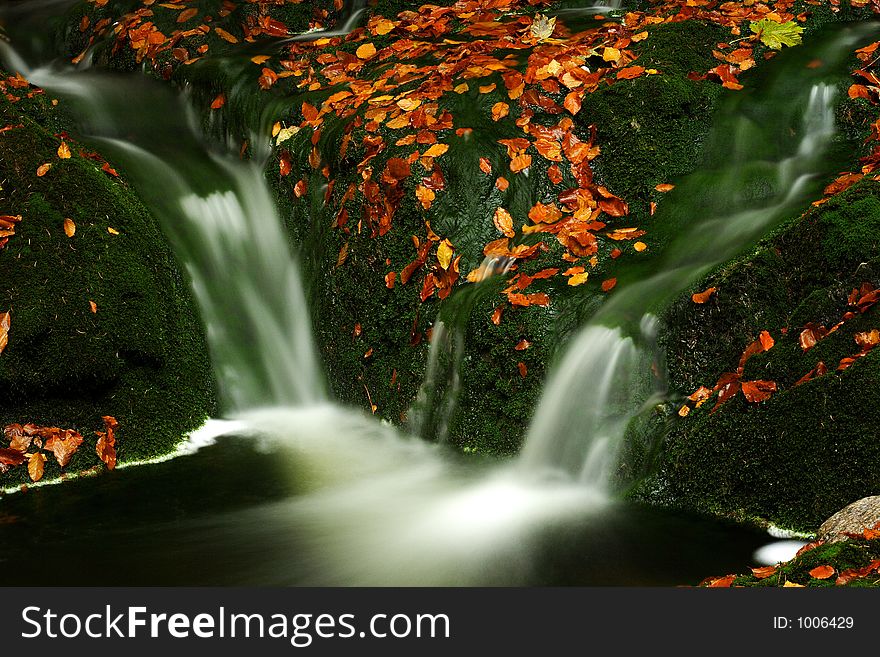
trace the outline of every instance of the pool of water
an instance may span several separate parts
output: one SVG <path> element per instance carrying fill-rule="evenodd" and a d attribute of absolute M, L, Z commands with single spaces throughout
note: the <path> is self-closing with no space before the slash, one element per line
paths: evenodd
<path fill-rule="evenodd" d="M 740 571 L 752 562 L 753 551 L 770 540 L 762 531 L 639 505 L 613 504 L 562 522 L 539 522 L 530 529 L 527 552 L 517 545 L 470 546 L 467 531 L 456 536 L 450 559 L 466 562 L 467 579 L 456 576 L 455 564 L 432 567 L 434 556 L 426 551 L 420 569 L 420 554 L 401 555 L 395 534 L 388 535 L 385 572 L 370 567 L 377 554 L 364 554 L 364 569 L 360 568 L 359 547 L 319 543 L 323 552 L 346 546 L 332 561 L 316 553 L 314 534 L 337 523 L 353 523 L 350 513 L 336 516 L 329 510 L 319 526 L 302 509 L 314 493 L 304 489 L 288 454 L 249 438 L 226 437 L 194 454 L 159 463 L 130 468 L 52 486 L 41 487 L 0 499 L 0 567 L 5 585 L 231 585 L 428 584 L 593 585 L 659 586 L 695 584 L 708 575 Z M 369 528 L 352 527 L 352 533 L 331 533 L 324 539 L 342 541 Z M 398 577 L 380 574 L 397 572 L 395 559 L 405 560 Z M 521 535 L 511 535 L 511 542 L 527 540 Z"/>

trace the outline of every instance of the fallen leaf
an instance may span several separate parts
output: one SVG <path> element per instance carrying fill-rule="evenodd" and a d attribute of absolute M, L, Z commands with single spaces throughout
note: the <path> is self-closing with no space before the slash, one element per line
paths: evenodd
<path fill-rule="evenodd" d="M 617 282 L 617 278 L 611 278 L 602 282 L 601 286 L 602 292 L 608 292 L 616 286 Z"/>
<path fill-rule="evenodd" d="M 25 456 L 19 451 L 15 449 L 5 448 L 0 448 L 0 464 L 15 466 L 22 464 L 25 460 Z"/>
<path fill-rule="evenodd" d="M 556 17 L 549 18 L 543 14 L 537 14 L 534 19 L 530 27 L 530 35 L 540 42 L 551 38 L 556 26 Z"/>
<path fill-rule="evenodd" d="M 515 237 L 515 232 L 513 226 L 513 219 L 509 212 L 503 208 L 497 208 L 493 217 L 493 222 L 496 228 L 506 236 L 509 237 Z"/>
<path fill-rule="evenodd" d="M 109 470 L 114 470 L 117 460 L 117 455 L 115 447 L 116 442 L 115 433 L 118 423 L 114 417 L 110 416 L 103 416 L 105 432 L 95 431 L 98 438 L 96 446 L 96 452 L 102 462 L 104 462 Z"/>
<path fill-rule="evenodd" d="M 60 159 L 70 159 L 72 156 L 70 148 L 66 142 L 62 141 L 57 150 L 57 154 Z"/>
<path fill-rule="evenodd" d="M 801 584 L 798 584 L 790 581 L 786 581 L 783 585 L 783 588 L 805 588 L 805 586 Z"/>
<path fill-rule="evenodd" d="M 356 51 L 356 56 L 360 59 L 366 60 L 371 58 L 375 55 L 377 51 L 375 47 L 372 43 L 367 43 L 360 46 Z"/>
<path fill-rule="evenodd" d="M 63 219 L 63 229 L 66 235 L 70 238 L 74 237 L 76 230 L 76 226 L 74 222 L 68 218 Z"/>
<path fill-rule="evenodd" d="M 388 289 L 393 289 L 395 282 L 397 273 L 393 271 L 385 274 L 385 284 Z"/>
<path fill-rule="evenodd" d="M 694 293 L 692 296 L 692 301 L 697 304 L 705 304 L 709 299 L 716 291 L 717 288 L 711 287 L 700 293 Z"/>
<path fill-rule="evenodd" d="M 77 432 L 72 430 L 65 430 L 54 434 L 44 443 L 44 448 L 53 452 L 60 467 L 64 467 L 69 463 L 70 459 L 77 450 L 83 441 L 83 437 Z"/>
<path fill-rule="evenodd" d="M 532 156 L 528 154 L 520 154 L 513 158 L 510 163 L 510 168 L 513 173 L 517 173 L 529 168 L 532 162 Z"/>
<path fill-rule="evenodd" d="M 754 568 L 751 569 L 753 576 L 757 579 L 765 579 L 777 573 L 777 566 L 769 565 L 771 566 L 766 566 Z"/>
<path fill-rule="evenodd" d="M 36 482 L 40 480 L 44 473 L 44 467 L 47 459 L 42 453 L 39 452 L 29 455 L 28 463 L 27 467 L 29 475 L 32 481 Z"/>
<path fill-rule="evenodd" d="M 756 380 L 758 381 L 744 381 L 741 385 L 741 389 L 743 394 L 749 402 L 756 403 L 764 401 L 770 398 L 771 394 L 777 390 L 777 383 L 770 381 Z"/>
<path fill-rule="evenodd" d="M 0 353 L 2 353 L 8 344 L 8 335 L 11 324 L 11 315 L 9 311 L 0 313 Z"/>
<path fill-rule="evenodd" d="M 493 121 L 497 121 L 509 115 L 509 105 L 503 102 L 499 102 L 492 106 L 491 112 Z"/>
<path fill-rule="evenodd" d="M 429 157 L 434 158 L 439 157 L 446 153 L 449 148 L 449 144 L 438 144 L 440 143 L 434 145 L 427 149 L 423 155 L 423 157 Z"/>
<path fill-rule="evenodd" d="M 643 252 L 644 251 L 648 248 L 646 243 L 639 241 L 635 243 L 634 243 L 633 247 L 635 251 L 639 252 Z"/>
<path fill-rule="evenodd" d="M 810 576 L 816 579 L 822 580 L 827 579 L 832 576 L 836 572 L 835 568 L 829 565 L 824 565 L 814 568 L 809 571 Z"/>
<path fill-rule="evenodd" d="M 90 309 L 93 314 L 97 314 L 97 305 L 94 301 L 90 300 L 89 303 Z"/>
<path fill-rule="evenodd" d="M 802 40 L 802 35 L 804 28 L 798 25 L 793 21 L 788 21 L 779 23 L 768 18 L 764 18 L 758 21 L 750 23 L 750 29 L 764 45 L 775 50 L 781 50 L 783 46 L 794 46 L 800 44 Z"/>
<path fill-rule="evenodd" d="M 515 351 L 522 351 L 527 349 L 531 347 L 531 343 L 526 339 L 521 339 L 515 347 Z"/>
<path fill-rule="evenodd" d="M 42 177 L 46 175 L 52 166 L 50 163 L 46 163 L 39 166 L 36 173 L 37 177 Z"/>
<path fill-rule="evenodd" d="M 438 247 L 437 255 L 438 261 L 443 269 L 447 270 L 451 262 L 454 249 L 448 239 L 444 239 Z"/>
<path fill-rule="evenodd" d="M 637 65 L 621 69 L 618 71 L 616 77 L 620 80 L 626 80 L 633 79 L 641 75 L 646 71 L 643 67 Z"/>
<path fill-rule="evenodd" d="M 735 574 L 731 574 L 724 577 L 719 578 L 711 581 L 708 586 L 714 588 L 729 588 L 737 576 Z"/>
<path fill-rule="evenodd" d="M 221 93 L 216 96 L 212 103 L 210 107 L 213 111 L 221 108 L 225 105 L 226 101 L 226 97 L 225 93 Z"/>
<path fill-rule="evenodd" d="M 675 185 L 667 183 L 662 183 L 655 186 L 656 191 L 665 193 L 674 189 Z"/>
<path fill-rule="evenodd" d="M 189 8 L 182 11 L 178 16 L 176 22 L 181 23 L 186 22 L 195 17 L 198 13 L 198 8 Z"/>
<path fill-rule="evenodd" d="M 519 372 L 519 373 L 522 378 L 526 378 L 528 371 L 527 366 L 522 362 L 518 362 L 517 365 Z"/>

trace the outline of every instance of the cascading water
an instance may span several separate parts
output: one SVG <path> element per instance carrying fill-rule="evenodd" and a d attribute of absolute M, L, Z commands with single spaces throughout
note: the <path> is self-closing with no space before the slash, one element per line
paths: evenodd
<path fill-rule="evenodd" d="M 289 464 L 303 490 L 297 497 L 212 519 L 201 531 L 205 542 L 236 541 L 241 536 L 270 536 L 286 546 L 285 530 L 298 533 L 289 545 L 311 571 L 311 583 L 384 584 L 457 584 L 526 582 L 541 534 L 557 524 L 600 512 L 608 502 L 607 485 L 626 426 L 656 388 L 644 382 L 653 354 L 649 345 L 655 329 L 651 315 L 713 265 L 730 257 L 773 225 L 802 195 L 811 174 L 822 170 L 820 160 L 833 134 L 832 89 L 816 83 L 800 106 L 804 118 L 791 124 L 800 137 L 796 144 L 782 143 L 779 158 L 754 162 L 749 154 L 755 138 L 747 121 L 738 127 L 739 148 L 721 149 L 730 162 L 710 175 L 697 175 L 664 202 L 689 214 L 679 235 L 642 281 L 622 286 L 575 340 L 550 379 L 518 462 L 491 468 L 466 468 L 446 458 L 439 447 L 405 436 L 372 418 L 326 404 L 298 271 L 259 168 L 210 154 L 179 100 L 170 101 L 167 90 L 94 74 L 48 69 L 28 71 L 20 63 L 16 67 L 46 89 L 78 101 L 85 130 L 114 155 L 162 221 L 179 258 L 189 272 L 206 323 L 218 378 L 232 412 L 275 448 L 293 452 Z M 790 90 L 822 74 L 802 66 L 782 71 L 794 81 L 771 90 L 792 106 L 799 97 Z M 756 199 L 738 186 L 740 179 L 753 180 L 756 173 L 765 179 L 772 175 L 771 191 Z M 822 57 L 828 67 L 842 58 L 855 38 L 851 34 L 826 46 Z M 135 104 L 146 114 L 127 121 Z M 784 111 L 773 119 L 784 121 L 792 115 Z M 272 581 L 286 581 L 274 571 Z M 267 559 L 266 572 L 277 567 Z"/>

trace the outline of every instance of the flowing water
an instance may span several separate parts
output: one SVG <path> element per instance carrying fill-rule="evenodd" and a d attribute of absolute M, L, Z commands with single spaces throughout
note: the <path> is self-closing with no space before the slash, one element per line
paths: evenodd
<path fill-rule="evenodd" d="M 222 153 L 203 138 L 184 102 L 165 88 L 142 79 L 52 66 L 30 69 L 7 48 L 6 63 L 26 74 L 33 82 L 70 101 L 81 121 L 81 132 L 119 163 L 159 218 L 191 280 L 207 326 L 210 348 L 229 417 L 239 422 L 247 440 L 228 440 L 176 461 L 40 491 L 3 504 L 12 543 L 0 550 L 0 559 L 61 549 L 98 564 L 92 550 L 105 543 L 118 555 L 103 556 L 103 571 L 89 572 L 89 583 L 112 581 L 168 583 L 359 584 L 670 583 L 696 578 L 682 562 L 665 568 L 656 559 L 684 551 L 704 573 L 724 571 L 734 556 L 742 563 L 761 540 L 754 533 L 612 502 L 608 484 L 627 425 L 658 389 L 650 374 L 655 358 L 651 344 L 657 328 L 651 314 L 715 264 L 730 257 L 766 231 L 802 198 L 833 134 L 833 93 L 815 69 L 790 68 L 754 102 L 795 108 L 770 117 L 796 135 L 782 140 L 769 156 L 753 157 L 757 132 L 738 106 L 727 110 L 737 129 L 723 123 L 719 132 L 736 136 L 735 144 L 724 143 L 724 163 L 675 190 L 688 225 L 637 283 L 622 287 L 576 338 L 550 376 L 521 456 L 513 463 L 473 463 L 356 411 L 337 407 L 327 400 L 298 269 L 258 164 L 244 164 Z M 821 54 L 829 69 L 838 62 L 857 37 L 845 32 Z M 447 344 L 454 372 L 460 365 L 455 327 L 437 330 L 437 350 Z M 420 431 L 439 426 L 455 406 L 425 416 Z M 741 184 L 759 175 L 769 189 L 757 198 Z M 657 552 L 642 567 L 626 551 Z M 89 520 L 63 500 L 69 496 L 87 506 Z M 658 526 L 680 530 L 660 540 Z M 716 551 L 711 568 L 698 556 Z M 77 582 L 77 572 L 59 578 Z"/>

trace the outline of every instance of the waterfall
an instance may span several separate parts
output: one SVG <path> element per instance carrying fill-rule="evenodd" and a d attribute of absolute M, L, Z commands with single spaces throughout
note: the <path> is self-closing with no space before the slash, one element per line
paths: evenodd
<path fill-rule="evenodd" d="M 519 458 L 519 467 L 526 476 L 562 475 L 602 491 L 609 489 L 628 425 L 661 387 L 650 385 L 655 354 L 650 345 L 655 329 L 653 315 L 712 268 L 734 256 L 778 223 L 786 213 L 805 201 L 806 193 L 828 166 L 823 160 L 835 134 L 834 103 L 836 92 L 832 85 L 818 81 L 800 91 L 796 82 L 806 77 L 803 57 L 789 59 L 758 97 L 764 111 L 757 113 L 750 98 L 736 98 L 718 120 L 707 155 L 721 164 L 688 177 L 667 199 L 668 214 L 662 203 L 654 221 L 674 221 L 673 212 L 684 216 L 679 233 L 653 271 L 620 287 L 572 341 L 549 376 Z M 859 37 L 859 29 L 837 35 L 812 56 L 832 67 L 842 60 Z M 781 137 L 775 141 L 776 152 L 762 158 L 754 153 L 768 153 L 769 135 L 794 130 L 797 140 L 793 145 Z M 754 192 L 757 180 L 760 194 Z"/>
<path fill-rule="evenodd" d="M 204 144 L 188 107 L 168 89 L 139 78 L 106 77 L 92 72 L 73 73 L 48 67 L 29 70 L 9 47 L 1 43 L 3 57 L 36 84 L 68 98 L 81 113 L 83 133 L 119 162 L 155 212 L 187 273 L 202 313 L 215 373 L 229 413 L 266 406 L 308 405 L 326 401 L 325 384 L 313 342 L 312 328 L 298 265 L 262 172 L 262 163 L 245 163 L 214 152 Z M 136 118 L 127 110 L 134 103 L 144 109 Z"/>

